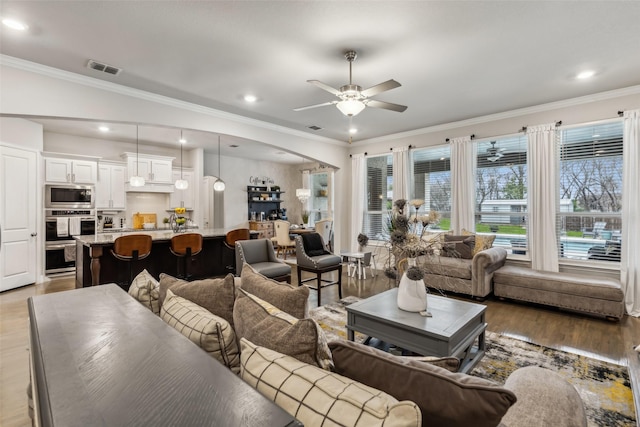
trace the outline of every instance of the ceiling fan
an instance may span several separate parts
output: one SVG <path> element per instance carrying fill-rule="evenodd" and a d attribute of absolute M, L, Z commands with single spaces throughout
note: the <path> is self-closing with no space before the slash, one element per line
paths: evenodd
<path fill-rule="evenodd" d="M 351 117 L 357 115 L 366 107 L 380 108 L 398 112 L 402 112 L 406 110 L 407 106 L 370 99 L 370 97 L 401 86 L 401 84 L 392 79 L 376 85 L 364 90 L 358 85 L 353 84 L 352 79 L 352 63 L 357 57 L 356 51 L 349 51 L 345 53 L 345 57 L 349 63 L 349 84 L 341 86 L 338 90 L 317 80 L 307 80 L 307 82 L 313 84 L 322 89 L 338 97 L 338 99 L 328 102 L 297 108 L 293 111 L 301 111 L 314 108 L 331 105 L 335 105 L 344 115 Z"/>
<path fill-rule="evenodd" d="M 502 152 L 506 149 L 502 148 L 495 147 L 496 141 L 491 141 L 491 147 L 486 150 L 487 154 L 487 160 L 491 162 L 494 162 L 498 160 L 504 156 Z"/>

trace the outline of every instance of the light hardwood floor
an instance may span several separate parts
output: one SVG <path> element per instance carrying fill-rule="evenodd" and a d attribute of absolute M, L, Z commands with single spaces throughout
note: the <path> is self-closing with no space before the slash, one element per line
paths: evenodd
<path fill-rule="evenodd" d="M 481 303 L 487 305 L 488 330 L 550 347 L 629 366 L 633 384 L 637 408 L 639 407 L 637 386 L 640 381 L 640 365 L 637 354 L 632 350 L 633 344 L 640 344 L 640 319 L 625 316 L 621 322 L 615 322 L 566 312 L 544 307 L 503 301 L 491 298 Z M 28 318 L 26 301 L 30 296 L 73 289 L 75 285 L 72 276 L 54 280 L 45 284 L 38 284 L 0 293 L 0 427 L 25 427 L 31 425 L 27 413 L 26 387 L 29 381 L 27 332 Z M 374 278 L 358 280 L 343 274 L 343 297 L 351 295 L 364 298 L 391 288 L 394 284 L 380 273 Z M 322 289 L 322 302 L 328 303 L 339 299 L 336 285 Z M 309 308 L 317 306 L 317 292 L 310 291 Z M 293 283 L 297 283 L 294 267 Z"/>

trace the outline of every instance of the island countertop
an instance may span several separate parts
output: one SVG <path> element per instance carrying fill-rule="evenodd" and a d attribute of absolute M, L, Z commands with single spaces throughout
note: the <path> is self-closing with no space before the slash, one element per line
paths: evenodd
<path fill-rule="evenodd" d="M 178 266 L 180 261 L 170 250 L 171 237 L 185 233 L 175 233 L 171 230 L 136 230 L 110 233 L 99 233 L 92 235 L 75 236 L 76 244 L 76 287 L 80 288 L 108 283 L 120 283 L 123 287 L 128 288 L 129 280 L 126 274 L 131 267 L 132 278 L 145 268 L 157 281 L 162 273 L 168 274 L 172 276 L 179 276 L 184 269 Z M 187 259 L 189 266 L 189 275 L 194 279 L 213 277 L 221 277 L 227 274 L 235 272 L 235 250 L 226 246 L 225 241 L 226 234 L 233 228 L 202 228 L 186 229 L 185 232 L 201 234 L 203 238 L 203 246 L 201 252 Z M 149 256 L 135 262 L 129 263 L 117 259 L 112 253 L 112 249 L 114 242 L 118 237 L 132 234 L 143 234 L 152 236 L 152 248 Z M 251 232 L 251 238 L 257 237 L 258 231 Z"/>
<path fill-rule="evenodd" d="M 173 236 L 186 233 L 194 233 L 201 234 L 204 238 L 221 237 L 225 237 L 227 232 L 232 230 L 232 228 L 208 228 L 204 229 L 196 228 L 188 229 L 184 232 L 175 233 L 171 230 L 143 230 L 145 229 L 127 231 L 113 232 L 104 232 L 91 235 L 83 235 L 75 236 L 73 238 L 85 246 L 102 245 L 112 244 L 116 238 L 124 235 L 141 234 L 150 235 L 153 241 L 169 241 Z M 257 230 L 251 233 L 257 235 Z"/>

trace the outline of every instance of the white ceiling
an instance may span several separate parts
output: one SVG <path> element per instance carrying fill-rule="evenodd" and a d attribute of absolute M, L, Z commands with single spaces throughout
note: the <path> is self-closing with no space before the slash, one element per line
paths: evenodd
<path fill-rule="evenodd" d="M 347 141 L 349 126 L 359 128 L 353 142 L 431 126 L 640 84 L 640 1 L 215 1 L 1 1 L 0 16 L 21 18 L 31 27 L 23 34 L 2 27 L 0 53 L 53 67 L 343 141 Z M 334 105 L 295 113 L 294 108 L 334 100 L 332 95 L 305 81 L 313 78 L 336 88 L 349 82 L 348 65 L 342 54 L 352 48 L 359 53 L 353 65 L 353 82 L 365 88 L 393 78 L 403 85 L 374 97 L 381 100 L 409 106 L 404 113 L 368 108 L 349 121 Z M 124 69 L 120 75 L 113 76 L 86 68 L 89 58 Z M 596 77 L 584 81 L 575 79 L 575 75 L 586 68 L 596 71 Z M 245 103 L 243 96 L 249 93 L 259 97 L 255 104 Z M 312 124 L 324 128 L 318 132 L 307 129 Z M 45 130 L 54 125 L 46 120 Z"/>

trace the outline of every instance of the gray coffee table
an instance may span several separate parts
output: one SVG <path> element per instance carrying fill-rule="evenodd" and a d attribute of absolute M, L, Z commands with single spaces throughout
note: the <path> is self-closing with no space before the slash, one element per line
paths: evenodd
<path fill-rule="evenodd" d="M 458 357 L 461 361 L 459 372 L 469 373 L 484 356 L 485 350 L 485 332 L 487 325 L 485 318 L 486 307 L 482 305 L 433 295 L 428 295 L 428 310 L 432 313 L 432 317 L 424 317 L 419 314 L 400 310 L 397 306 L 397 288 L 395 288 L 347 306 L 347 327 L 349 340 L 354 340 L 354 331 L 357 331 L 422 355 L 442 357 L 449 356 Z"/>

